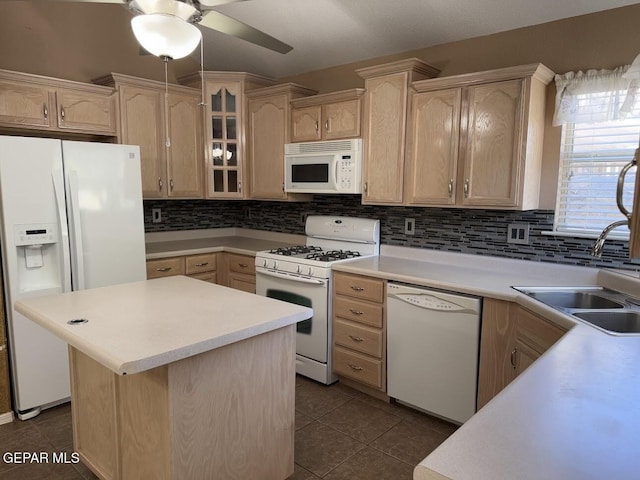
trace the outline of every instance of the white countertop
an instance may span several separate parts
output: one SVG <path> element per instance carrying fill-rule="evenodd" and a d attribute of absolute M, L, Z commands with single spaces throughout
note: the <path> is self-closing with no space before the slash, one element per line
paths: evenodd
<path fill-rule="evenodd" d="M 132 374 L 170 363 L 292 324 L 310 317 L 312 309 L 181 276 L 170 277 L 27 299 L 16 302 L 16 310 L 48 330 L 66 342 L 118 374 Z M 67 320 L 85 318 L 87 323 L 68 325 Z"/>
<path fill-rule="evenodd" d="M 247 255 L 255 255 L 256 252 L 285 246 L 305 244 L 306 236 L 236 228 L 224 228 L 222 229 L 213 229 L 149 233 L 145 235 L 146 247 L 146 259 L 153 259 L 196 254 L 209 253 L 223 251 Z"/>

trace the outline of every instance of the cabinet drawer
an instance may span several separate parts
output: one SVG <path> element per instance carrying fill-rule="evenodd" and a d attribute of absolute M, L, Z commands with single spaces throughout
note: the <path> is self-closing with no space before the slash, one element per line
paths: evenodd
<path fill-rule="evenodd" d="M 212 283 L 217 283 L 217 276 L 216 272 L 204 272 L 200 273 L 197 273 L 189 275 L 189 277 Z"/>
<path fill-rule="evenodd" d="M 346 297 L 336 295 L 334 298 L 334 315 L 343 318 L 380 328 L 383 326 L 383 306 L 380 304 L 367 303 Z"/>
<path fill-rule="evenodd" d="M 251 274 L 255 274 L 255 258 L 251 256 L 232 254 L 227 254 L 227 258 L 229 269 L 230 271 L 234 272 Z"/>
<path fill-rule="evenodd" d="M 338 374 L 377 388 L 382 388 L 382 363 L 380 360 L 367 357 L 358 353 L 352 352 L 337 346 L 334 349 L 334 371 Z"/>
<path fill-rule="evenodd" d="M 196 273 L 203 272 L 210 272 L 216 270 L 216 253 L 208 253 L 210 254 L 195 255 L 186 257 L 186 274 L 189 275 Z"/>
<path fill-rule="evenodd" d="M 384 299 L 384 281 L 379 279 L 347 274 L 336 272 L 334 276 L 334 284 L 336 293 L 377 302 L 382 303 Z"/>
<path fill-rule="evenodd" d="M 334 343 L 370 355 L 380 358 L 382 358 L 383 348 L 383 335 L 381 330 L 379 330 L 336 319 L 334 322 Z"/>
<path fill-rule="evenodd" d="M 147 271 L 147 279 L 157 278 L 175 275 L 183 275 L 185 272 L 185 265 L 183 257 L 174 257 L 165 259 L 151 260 L 147 261 L 146 265 Z"/>

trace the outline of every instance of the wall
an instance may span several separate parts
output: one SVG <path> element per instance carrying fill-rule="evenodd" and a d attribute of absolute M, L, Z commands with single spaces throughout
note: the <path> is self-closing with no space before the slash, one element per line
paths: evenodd
<path fill-rule="evenodd" d="M 607 240 L 602 257 L 597 259 L 589 255 L 594 240 L 544 235 L 540 232 L 551 230 L 553 222 L 553 211 L 543 210 L 523 212 L 406 207 L 361 206 L 359 195 L 317 195 L 312 202 L 296 203 L 250 201 L 144 201 L 146 232 L 227 227 L 240 227 L 294 234 L 304 234 L 303 215 L 315 214 L 352 216 L 381 219 L 381 243 L 386 244 L 556 263 L 606 268 L 617 268 L 640 272 L 640 260 L 632 261 L 628 259 L 628 242 Z M 530 245 L 515 245 L 506 243 L 507 226 L 511 223 L 528 223 L 530 227 Z M 414 218 L 416 222 L 415 236 L 404 235 L 404 218 Z M 162 208 L 163 223 L 151 224 L 151 208 Z"/>

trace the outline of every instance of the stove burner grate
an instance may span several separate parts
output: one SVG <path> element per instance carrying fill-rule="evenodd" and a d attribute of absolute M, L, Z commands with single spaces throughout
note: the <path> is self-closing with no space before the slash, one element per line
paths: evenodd
<path fill-rule="evenodd" d="M 303 254 L 308 254 L 312 252 L 317 252 L 321 251 L 321 248 L 316 246 L 300 245 L 285 247 L 276 248 L 269 251 L 269 253 L 279 255 L 287 256 L 291 256 Z"/>
<path fill-rule="evenodd" d="M 304 258 L 318 261 L 325 262 L 329 262 L 346 259 L 359 257 L 360 253 L 356 251 L 346 250 L 347 251 L 339 250 L 331 250 L 331 251 L 311 253 Z"/>

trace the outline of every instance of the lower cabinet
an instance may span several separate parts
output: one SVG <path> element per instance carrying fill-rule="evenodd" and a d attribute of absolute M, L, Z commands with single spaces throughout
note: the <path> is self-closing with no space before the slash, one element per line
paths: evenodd
<path fill-rule="evenodd" d="M 484 298 L 483 305 L 477 405 L 479 410 L 564 335 L 567 331 L 513 302 Z"/>
<path fill-rule="evenodd" d="M 184 275 L 201 280 L 226 286 L 251 293 L 255 293 L 256 278 L 255 273 L 255 256 L 223 252 L 183 256 L 147 260 L 146 264 L 147 272 L 147 279 L 152 279 L 175 275 Z"/>
<path fill-rule="evenodd" d="M 227 273 L 226 286 L 252 293 L 256 292 L 255 257 L 247 255 L 243 255 L 230 253 L 225 253 L 227 268 Z"/>
<path fill-rule="evenodd" d="M 370 277 L 334 272 L 333 318 L 333 369 L 337 375 L 382 392 L 386 392 L 386 325 L 384 300 L 385 284 L 384 280 Z"/>

